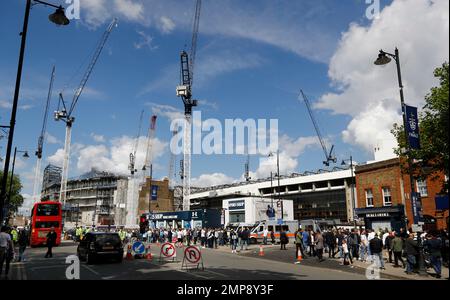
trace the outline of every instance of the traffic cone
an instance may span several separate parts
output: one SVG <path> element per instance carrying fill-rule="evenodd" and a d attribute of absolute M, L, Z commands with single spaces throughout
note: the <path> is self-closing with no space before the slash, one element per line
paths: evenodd
<path fill-rule="evenodd" d="M 131 260 L 133 259 L 132 252 L 131 244 L 129 244 L 127 248 L 127 252 L 126 257 L 127 260 Z"/>
<path fill-rule="evenodd" d="M 264 256 L 264 252 L 263 247 L 261 244 L 260 247 L 259 256 Z"/>
<path fill-rule="evenodd" d="M 300 249 L 297 254 L 297 260 L 296 264 L 300 264 L 302 260 L 302 255 Z"/>
<path fill-rule="evenodd" d="M 146 249 L 146 256 L 147 260 L 152 260 L 152 254 L 150 250 L 151 250 L 150 247 L 150 245 L 148 245 L 148 247 Z"/>

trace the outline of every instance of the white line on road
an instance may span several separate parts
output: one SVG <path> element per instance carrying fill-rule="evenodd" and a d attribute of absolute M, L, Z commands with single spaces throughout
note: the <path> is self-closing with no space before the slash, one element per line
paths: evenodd
<path fill-rule="evenodd" d="M 97 272 L 90 267 L 86 265 L 82 265 L 82 266 L 94 274 L 100 277 L 101 277 L 101 274 Z"/>

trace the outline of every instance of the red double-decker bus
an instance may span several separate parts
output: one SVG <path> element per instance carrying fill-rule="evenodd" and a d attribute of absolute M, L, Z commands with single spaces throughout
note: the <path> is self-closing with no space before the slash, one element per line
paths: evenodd
<path fill-rule="evenodd" d="M 62 208 L 61 203 L 57 202 L 47 201 L 45 202 L 41 202 L 35 203 L 32 210 L 31 219 L 31 227 L 30 246 L 34 247 L 45 244 L 47 235 L 53 226 L 57 235 L 57 239 L 56 243 L 57 247 L 61 242 L 62 224 Z"/>

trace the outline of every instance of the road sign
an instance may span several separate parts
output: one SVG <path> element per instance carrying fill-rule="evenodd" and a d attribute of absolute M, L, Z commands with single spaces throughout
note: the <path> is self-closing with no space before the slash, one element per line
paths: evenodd
<path fill-rule="evenodd" d="M 176 257 L 176 249 L 173 243 L 165 243 L 161 245 L 160 253 L 160 257 L 159 261 L 161 262 L 163 260 L 172 259 L 172 261 L 175 261 Z"/>
<path fill-rule="evenodd" d="M 184 255 L 182 265 L 182 269 L 191 269 L 188 267 L 194 267 L 197 269 L 199 269 L 201 265 L 201 269 L 204 270 L 204 268 L 202 256 L 201 252 L 199 248 L 194 246 L 188 246 L 184 251 Z"/>
<path fill-rule="evenodd" d="M 144 254 L 145 250 L 145 247 L 143 243 L 139 241 L 138 241 L 134 243 L 133 242 L 132 249 L 135 254 L 140 254 L 138 255 Z"/>

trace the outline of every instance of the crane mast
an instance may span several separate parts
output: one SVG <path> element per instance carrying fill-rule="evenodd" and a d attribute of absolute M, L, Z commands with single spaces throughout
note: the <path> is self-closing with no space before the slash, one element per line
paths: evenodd
<path fill-rule="evenodd" d="M 337 159 L 333 156 L 334 145 L 332 145 L 331 150 L 328 152 L 326 145 L 324 141 L 318 125 L 313 113 L 310 102 L 304 93 L 303 90 L 300 90 L 302 96 L 306 105 L 317 135 L 322 148 L 326 159 L 323 163 L 324 165 L 329 166 L 331 162 L 336 163 Z"/>
<path fill-rule="evenodd" d="M 130 158 L 129 169 L 132 176 L 136 171 L 135 167 L 136 161 L 136 155 L 139 142 L 140 134 L 141 134 L 142 122 L 143 118 L 144 110 L 142 110 L 140 116 L 139 123 L 139 127 L 134 147 L 132 150 L 132 152 L 130 154 Z"/>
<path fill-rule="evenodd" d="M 198 36 L 200 21 L 202 1 L 201 0 L 197 0 L 195 9 L 193 31 L 190 55 L 185 51 L 182 51 L 180 56 L 181 60 L 181 84 L 177 88 L 177 96 L 182 98 L 185 110 L 184 131 L 183 154 L 183 166 L 182 170 L 183 174 L 182 176 L 183 180 L 183 210 L 189 210 L 190 206 L 190 192 L 191 170 L 191 141 L 192 119 L 192 108 L 198 106 L 198 101 L 193 99 L 192 98 L 192 94 L 194 74 L 194 69 L 196 56 Z"/>
<path fill-rule="evenodd" d="M 64 205 L 66 201 L 66 195 L 68 175 L 69 161 L 70 156 L 71 136 L 72 126 L 75 120 L 75 119 L 72 115 L 76 105 L 93 70 L 111 32 L 117 24 L 117 19 L 114 18 L 103 34 L 98 43 L 93 56 L 83 77 L 78 87 L 75 91 L 70 107 L 67 107 L 64 99 L 62 93 L 59 94 L 59 102 L 63 107 L 62 111 L 58 109 L 55 113 L 55 121 L 62 121 L 66 123 L 65 143 L 64 150 L 63 166 L 62 170 L 60 194 L 60 203 L 61 201 Z"/>
<path fill-rule="evenodd" d="M 169 162 L 169 166 L 168 175 L 169 183 L 170 187 L 174 187 L 175 185 L 176 176 L 174 171 L 176 158 L 175 154 L 171 152 Z M 178 133 L 178 129 L 177 131 L 176 129 L 172 131 L 172 136 L 175 137 Z"/>
<path fill-rule="evenodd" d="M 41 133 L 38 139 L 38 143 L 37 150 L 35 154 L 37 157 L 34 180 L 33 189 L 33 200 L 35 203 L 38 202 L 40 197 L 38 197 L 40 183 L 41 173 L 41 166 L 42 160 L 43 146 L 45 138 L 49 107 L 52 95 L 54 78 L 55 76 L 55 66 L 53 66 L 51 75 L 46 104 L 44 112 L 42 130 L 41 128 Z"/>
<path fill-rule="evenodd" d="M 144 165 L 142 169 L 143 173 L 143 182 L 145 182 L 146 172 L 148 169 L 150 173 L 150 176 L 152 176 L 152 169 L 153 149 L 153 143 L 155 135 L 156 127 L 157 116 L 153 114 L 150 121 L 150 125 L 147 138 L 147 144 L 146 155 Z"/>

